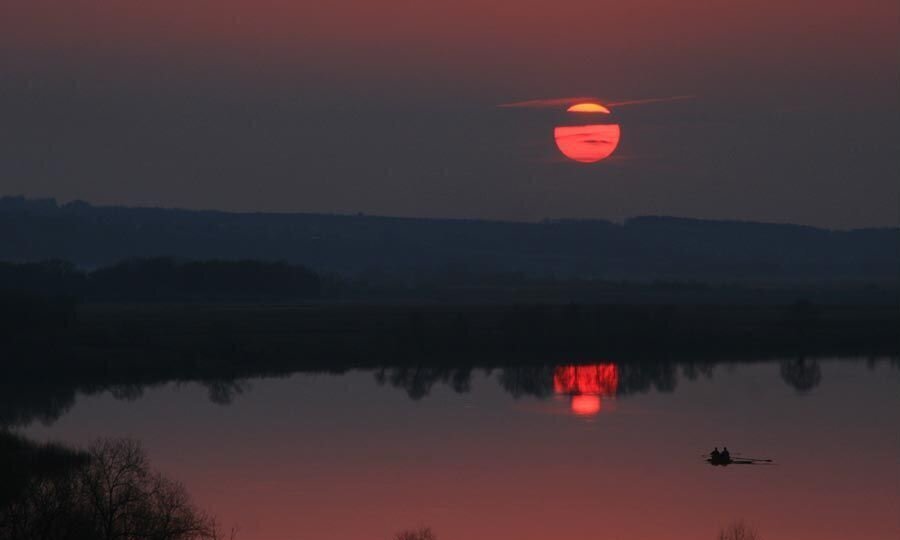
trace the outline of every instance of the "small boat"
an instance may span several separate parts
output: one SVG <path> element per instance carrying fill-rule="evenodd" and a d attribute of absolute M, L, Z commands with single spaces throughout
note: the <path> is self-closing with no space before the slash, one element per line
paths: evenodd
<path fill-rule="evenodd" d="M 727 459 L 719 458 L 715 459 L 711 458 L 707 458 L 706 461 L 710 464 L 716 466 L 738 465 L 753 464 L 757 464 L 758 462 L 749 460 L 745 460 L 728 458 Z"/>
<path fill-rule="evenodd" d="M 743 465 L 751 465 L 772 464 L 773 460 L 769 459 L 749 458 L 748 457 L 736 456 L 735 457 L 718 455 L 717 457 L 709 456 L 705 458 L 706 462 L 714 466 Z"/>

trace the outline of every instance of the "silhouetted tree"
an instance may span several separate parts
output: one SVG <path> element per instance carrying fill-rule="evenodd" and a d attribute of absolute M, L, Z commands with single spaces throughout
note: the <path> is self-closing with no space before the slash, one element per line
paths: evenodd
<path fill-rule="evenodd" d="M 721 529 L 717 537 L 717 540 L 760 540 L 760 537 L 755 529 L 742 520 L 738 520 Z"/>
<path fill-rule="evenodd" d="M 437 540 L 436 536 L 431 529 L 426 527 L 415 530 L 408 530 L 397 533 L 394 537 L 394 540 Z"/>
<path fill-rule="evenodd" d="M 152 470 L 139 443 L 128 439 L 98 441 L 92 445 L 81 462 L 61 471 L 31 475 L 18 493 L 0 507 L 0 537 L 11 540 L 28 540 L 36 538 L 51 540 L 214 540 L 218 536 L 214 520 L 194 507 L 182 485 L 167 479 Z"/>

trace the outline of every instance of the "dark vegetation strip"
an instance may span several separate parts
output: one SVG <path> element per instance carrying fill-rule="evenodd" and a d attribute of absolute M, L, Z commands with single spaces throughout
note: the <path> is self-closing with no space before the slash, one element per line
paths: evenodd
<path fill-rule="evenodd" d="M 582 303 L 764 305 L 783 305 L 799 301 L 835 305 L 898 305 L 900 289 L 896 280 L 853 281 L 764 282 L 737 278 L 730 282 L 644 280 L 620 281 L 571 277 L 534 276 L 518 272 L 472 272 L 448 269 L 444 272 L 423 271 L 415 277 L 403 278 L 383 272 L 361 270 L 352 275 L 322 274 L 301 265 L 253 260 L 190 260 L 162 257 L 125 260 L 109 266 L 86 270 L 61 260 L 23 263 L 0 262 L 0 295 L 13 293 L 44 296 L 83 302 L 157 302 L 220 303 L 225 302 L 310 303 L 379 303 L 468 305 L 553 304 Z"/>
<path fill-rule="evenodd" d="M 322 293 L 321 277 L 305 267 L 279 262 L 243 261 L 183 261 L 172 258 L 153 258 L 128 260 L 109 266 L 87 271 L 65 261 L 48 261 L 33 263 L 0 263 L 0 290 L 28 295 L 39 295 L 90 301 L 206 301 L 275 298 L 290 300 L 316 298 Z"/>
<path fill-rule="evenodd" d="M 57 369 L 113 369 L 115 365 L 216 363 L 227 365 L 289 365 L 299 368 L 348 368 L 417 363 L 491 365 L 518 363 L 536 364 L 601 356 L 619 361 L 692 357 L 726 357 L 731 358 L 800 355 L 892 355 L 900 349 L 900 310 L 889 306 L 824 306 L 801 302 L 784 306 L 587 305 L 468 306 L 338 305 L 283 306 L 238 305 L 128 304 L 80 305 L 54 299 L 19 297 L 3 303 L 0 312 L 0 337 L 5 345 L 0 369 L 53 367 Z"/>

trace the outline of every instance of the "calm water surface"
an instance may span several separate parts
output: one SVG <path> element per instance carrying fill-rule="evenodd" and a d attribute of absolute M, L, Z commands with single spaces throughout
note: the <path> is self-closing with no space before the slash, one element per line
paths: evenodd
<path fill-rule="evenodd" d="M 720 527 L 737 518 L 747 519 L 767 539 L 900 539 L 900 369 L 887 362 L 828 360 L 793 386 L 785 383 L 782 363 L 720 364 L 693 378 L 675 369 L 675 377 L 647 388 L 628 389 L 617 365 L 603 363 L 575 368 L 560 366 L 521 372 L 499 369 L 436 382 L 409 372 L 357 371 L 342 375 L 300 375 L 246 380 L 225 405 L 210 400 L 210 389 L 198 384 L 170 384 L 150 388 L 131 400 L 117 399 L 109 392 L 79 397 L 72 408 L 52 425 L 33 424 L 20 431 L 31 438 L 85 445 L 97 437 L 131 436 L 143 442 L 155 467 L 184 483 L 200 506 L 215 514 L 225 527 L 237 526 L 240 539 L 387 539 L 400 529 L 430 525 L 441 540 L 594 538 L 615 539 L 714 539 Z M 747 455 L 775 459 L 776 465 L 712 467 L 700 457 L 716 444 Z"/>

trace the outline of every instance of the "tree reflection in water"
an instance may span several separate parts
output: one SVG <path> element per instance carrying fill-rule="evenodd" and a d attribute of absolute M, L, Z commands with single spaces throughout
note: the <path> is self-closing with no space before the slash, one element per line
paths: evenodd
<path fill-rule="evenodd" d="M 820 384 L 821 380 L 821 368 L 816 360 L 808 360 L 802 357 L 789 360 L 783 360 L 780 365 L 780 371 L 782 379 L 799 393 L 805 393 L 811 390 Z"/>
<path fill-rule="evenodd" d="M 527 364 L 514 366 L 462 365 L 405 365 L 380 367 L 373 370 L 375 382 L 403 390 L 411 400 L 419 400 L 428 396 L 435 387 L 443 385 L 458 393 L 470 392 L 474 372 L 481 371 L 515 399 L 526 397 L 545 399 L 557 394 L 573 397 L 573 411 L 585 414 L 597 412 L 600 405 L 598 398 L 628 395 L 653 391 L 666 393 L 676 391 L 680 375 L 691 381 L 701 378 L 712 378 L 719 363 L 708 361 L 643 360 L 617 363 L 606 362 L 554 365 Z M 170 383 L 198 383 L 206 387 L 210 401 L 225 406 L 251 390 L 250 380 L 256 377 L 286 377 L 295 374 L 323 373 L 322 370 L 294 369 L 286 362 L 275 370 L 264 364 L 236 372 L 231 366 L 207 366 L 203 370 L 137 369 L 126 371 L 67 371 L 62 373 L 18 376 L 14 372 L 9 376 L 0 378 L 0 427 L 22 427 L 37 421 L 50 425 L 70 409 L 79 395 L 92 395 L 108 392 L 116 399 L 132 401 L 141 398 L 147 389 Z M 809 393 L 822 382 L 820 362 L 814 359 L 799 357 L 779 361 L 780 379 L 800 393 Z M 334 374 L 344 373 L 351 368 L 338 366 L 326 372 Z M 900 369 L 900 360 L 890 358 L 887 362 L 893 369 Z M 871 360 L 866 365 L 872 370 L 878 362 Z"/>
<path fill-rule="evenodd" d="M 406 390 L 408 396 L 414 400 L 419 400 L 428 395 L 435 384 L 440 383 L 447 384 L 457 393 L 466 393 L 470 391 L 472 371 L 472 367 L 432 367 L 416 366 L 412 367 L 382 368 L 375 371 L 375 380 L 380 385 L 389 384 L 394 387 Z"/>

